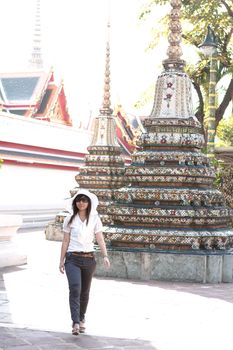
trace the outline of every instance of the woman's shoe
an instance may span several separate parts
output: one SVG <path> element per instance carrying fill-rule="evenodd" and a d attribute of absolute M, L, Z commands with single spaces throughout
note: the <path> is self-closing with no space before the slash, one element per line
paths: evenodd
<path fill-rule="evenodd" d="M 78 335 L 80 333 L 79 324 L 75 323 L 74 325 L 73 323 L 72 334 L 74 335 Z"/>
<path fill-rule="evenodd" d="M 79 330 L 80 333 L 85 333 L 86 327 L 85 326 L 85 322 L 84 321 L 80 321 Z"/>

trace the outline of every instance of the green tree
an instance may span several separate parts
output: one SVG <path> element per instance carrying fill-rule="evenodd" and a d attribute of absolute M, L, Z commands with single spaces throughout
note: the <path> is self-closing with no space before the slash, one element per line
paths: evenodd
<path fill-rule="evenodd" d="M 222 119 L 219 124 L 217 131 L 217 135 L 219 139 L 223 141 L 225 146 L 233 146 L 233 115 L 231 118 L 227 119 Z"/>
<path fill-rule="evenodd" d="M 223 93 L 218 96 L 218 102 L 216 110 L 216 128 L 222 119 L 227 108 L 233 97 L 233 65 L 232 61 L 233 55 L 233 42 L 232 38 L 233 32 L 233 0 L 201 0 L 195 1 L 181 0 L 182 6 L 182 12 L 183 36 L 184 42 L 194 45 L 197 49 L 202 42 L 206 34 L 207 27 L 209 24 L 216 34 L 218 42 L 218 52 L 217 57 L 218 61 L 217 74 L 217 84 L 223 77 L 227 77 Z M 196 109 L 196 115 L 199 121 L 204 125 L 204 120 L 205 114 L 208 109 L 208 87 L 209 71 L 210 61 L 203 54 L 199 53 L 199 61 L 194 65 L 187 65 L 186 70 L 192 81 L 198 97 L 198 105 Z M 150 0 L 145 6 L 139 18 L 146 19 L 149 15 L 153 16 L 153 10 L 160 5 L 168 5 L 171 0 Z M 150 45 L 152 49 L 158 42 L 161 35 L 164 35 L 164 28 L 157 26 L 154 37 Z M 169 9 L 168 15 L 162 19 L 163 26 L 168 21 Z"/>

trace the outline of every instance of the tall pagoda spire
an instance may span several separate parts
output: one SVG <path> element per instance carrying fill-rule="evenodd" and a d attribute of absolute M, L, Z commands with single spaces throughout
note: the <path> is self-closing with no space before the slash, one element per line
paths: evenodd
<path fill-rule="evenodd" d="M 96 147 L 102 147 L 104 146 L 108 148 L 110 147 L 114 147 L 114 150 L 118 152 L 120 151 L 120 147 L 117 139 L 116 130 L 116 126 L 115 117 L 112 115 L 113 111 L 111 108 L 110 95 L 110 47 L 109 38 L 110 24 L 109 21 L 107 25 L 108 35 L 106 50 L 105 72 L 104 81 L 104 92 L 102 104 L 101 108 L 99 109 L 100 115 L 95 119 L 94 130 L 94 134 L 92 139 L 91 144 L 87 150 L 92 151 L 92 147 L 95 151 Z"/>
<path fill-rule="evenodd" d="M 36 0 L 36 5 L 35 24 L 33 38 L 33 47 L 30 60 L 29 61 L 29 68 L 39 70 L 43 69 L 42 49 L 41 42 L 41 18 L 40 7 L 41 5 L 40 0 Z"/>
<path fill-rule="evenodd" d="M 108 222 L 109 218 L 106 214 L 106 207 L 112 204 L 113 190 L 123 186 L 123 175 L 125 170 L 124 165 L 124 159 L 121 153 L 122 151 L 117 139 L 115 117 L 111 108 L 110 93 L 110 49 L 109 36 L 110 24 L 109 21 L 107 25 L 108 35 L 106 50 L 105 74 L 104 79 L 104 94 L 99 116 L 94 119 L 94 134 L 90 145 L 88 148 L 89 154 L 85 156 L 85 165 L 76 176 L 75 178 L 80 187 L 92 190 L 99 197 L 99 211 L 104 223 Z"/>
<path fill-rule="evenodd" d="M 139 140 L 140 150 L 132 154 L 132 164 L 126 168 L 125 174 L 126 182 L 131 185 L 114 191 L 114 203 L 109 210 L 113 223 L 105 232 L 106 241 L 114 248 L 146 249 L 146 251 L 167 250 L 227 250 L 233 248 L 233 230 L 231 224 L 232 210 L 225 205 L 223 194 L 214 187 L 215 172 L 208 158 L 201 151 L 205 144 L 201 125 L 194 115 L 192 104 L 191 87 L 191 80 L 183 70 L 184 62 L 181 58 L 182 52 L 180 47 L 181 35 L 180 16 L 181 0 L 171 0 L 171 7 L 168 58 L 163 61 L 164 70 L 158 78 L 156 83 L 154 103 L 150 117 L 146 118 L 143 123 L 145 130 Z"/>
<path fill-rule="evenodd" d="M 105 71 L 104 88 L 104 92 L 102 106 L 100 109 L 100 114 L 103 115 L 111 115 L 113 111 L 111 108 L 110 93 L 110 38 L 110 23 L 109 21 L 107 25 L 108 33 L 108 37 L 106 47 L 106 56 Z"/>

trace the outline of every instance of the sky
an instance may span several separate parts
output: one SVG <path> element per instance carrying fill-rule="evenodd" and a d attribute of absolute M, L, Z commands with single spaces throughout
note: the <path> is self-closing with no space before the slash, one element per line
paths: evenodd
<path fill-rule="evenodd" d="M 41 0 L 41 13 L 42 47 L 43 58 L 46 69 L 53 66 L 55 78 L 64 80 L 65 90 L 69 109 L 72 119 L 79 122 L 92 110 L 94 114 L 98 115 L 98 110 L 101 106 L 103 93 L 105 60 L 107 33 L 107 23 L 109 16 L 111 25 L 110 34 L 111 100 L 113 108 L 116 104 L 121 104 L 127 113 L 140 116 L 149 114 L 152 107 L 153 101 L 140 110 L 135 109 L 134 104 L 148 87 L 155 83 L 158 75 L 162 70 L 162 60 L 166 58 L 167 42 L 164 38 L 154 51 L 145 51 L 151 38 L 151 22 L 139 21 L 139 15 L 145 0 Z M 3 34 L 0 67 L 0 72 L 21 71 L 26 69 L 32 51 L 34 22 L 36 5 L 36 0 L 9 0 L 1 2 L 1 15 L 0 27 Z M 154 13 L 153 22 L 157 20 L 165 11 L 161 9 Z"/>

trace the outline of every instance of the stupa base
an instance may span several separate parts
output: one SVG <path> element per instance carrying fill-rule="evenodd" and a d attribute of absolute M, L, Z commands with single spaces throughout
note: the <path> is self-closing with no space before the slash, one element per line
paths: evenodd
<path fill-rule="evenodd" d="M 148 251 L 157 249 L 166 250 L 193 250 L 198 252 L 203 250 L 214 251 L 222 250 L 223 252 L 230 250 L 233 246 L 233 228 L 221 228 L 201 229 L 197 230 L 188 228 L 187 229 L 156 228 L 151 227 L 145 228 L 129 228 L 120 226 L 116 227 L 111 227 L 107 227 L 104 232 L 105 240 L 108 245 L 117 249 L 132 248 L 131 250 L 135 248 L 143 249 Z"/>
<path fill-rule="evenodd" d="M 103 264 L 103 259 L 99 251 L 96 252 L 97 267 L 95 275 L 101 277 L 121 278 L 125 279 L 146 280 L 174 281 L 183 282 L 212 283 L 233 282 L 233 251 L 220 252 L 198 251 L 199 252 L 187 251 L 158 251 L 148 252 L 140 250 L 134 251 L 129 251 L 125 250 L 108 250 L 111 265 L 110 269 L 106 269 Z"/>

